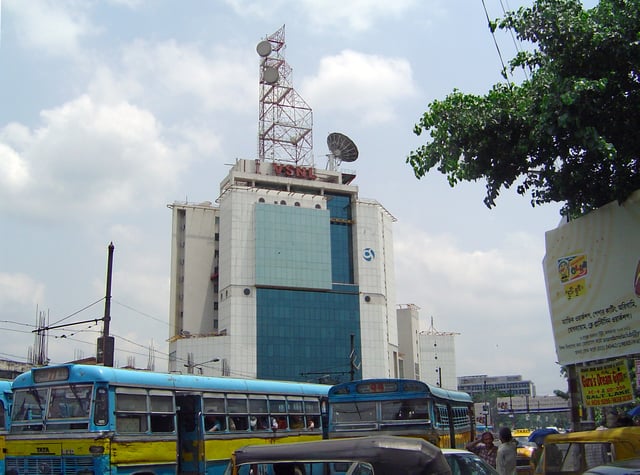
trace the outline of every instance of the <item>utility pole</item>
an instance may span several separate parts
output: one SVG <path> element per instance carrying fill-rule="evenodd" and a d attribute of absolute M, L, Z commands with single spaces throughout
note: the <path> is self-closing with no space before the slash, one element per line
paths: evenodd
<path fill-rule="evenodd" d="M 108 256 L 107 275 L 105 303 L 103 322 L 103 332 L 102 336 L 98 338 L 97 362 L 109 367 L 113 367 L 114 361 L 114 338 L 109 335 L 110 327 L 111 288 L 114 247 L 113 243 L 111 242 L 108 247 Z"/>

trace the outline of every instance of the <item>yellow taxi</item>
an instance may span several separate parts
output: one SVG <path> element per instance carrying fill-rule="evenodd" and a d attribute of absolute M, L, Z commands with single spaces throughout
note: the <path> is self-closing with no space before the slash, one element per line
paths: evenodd
<path fill-rule="evenodd" d="M 512 432 L 512 436 L 517 442 L 517 471 L 519 475 L 525 475 L 531 473 L 530 459 L 536 447 L 536 444 L 527 440 L 532 432 L 530 429 L 514 429 Z"/>

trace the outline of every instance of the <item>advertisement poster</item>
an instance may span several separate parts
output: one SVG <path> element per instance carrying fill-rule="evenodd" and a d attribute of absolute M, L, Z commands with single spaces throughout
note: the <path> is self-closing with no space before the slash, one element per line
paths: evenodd
<path fill-rule="evenodd" d="M 634 193 L 624 204 L 612 202 L 579 218 L 563 224 L 545 234 L 546 253 L 543 263 L 547 295 L 558 362 L 563 365 L 618 358 L 640 352 L 640 190 Z"/>
<path fill-rule="evenodd" d="M 631 385 L 631 379 L 626 364 L 625 360 L 619 360 L 611 363 L 590 367 L 579 368 L 578 374 L 582 392 L 584 405 L 588 407 L 607 406 L 627 403 L 633 401 L 634 397 Z"/>

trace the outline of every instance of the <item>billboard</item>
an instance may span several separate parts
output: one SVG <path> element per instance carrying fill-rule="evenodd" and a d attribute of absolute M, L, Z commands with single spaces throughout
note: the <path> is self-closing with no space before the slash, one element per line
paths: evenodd
<path fill-rule="evenodd" d="M 545 234 L 546 253 L 543 263 L 548 302 L 558 361 L 562 365 L 621 357 L 640 352 L 640 190 L 634 193 L 624 204 L 612 202 L 577 219 L 561 225 Z"/>
<path fill-rule="evenodd" d="M 633 402 L 634 398 L 633 392 L 631 386 L 631 381 L 625 360 L 619 360 L 595 366 L 585 367 L 578 368 L 578 373 L 584 405 L 588 407 L 593 407 L 615 405 Z"/>

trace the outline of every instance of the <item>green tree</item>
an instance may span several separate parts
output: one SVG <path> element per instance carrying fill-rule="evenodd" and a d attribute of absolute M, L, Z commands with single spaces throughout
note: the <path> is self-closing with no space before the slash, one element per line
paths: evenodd
<path fill-rule="evenodd" d="M 446 175 L 452 187 L 462 181 L 486 180 L 487 193 L 484 202 L 490 209 L 502 190 L 514 186 L 520 195 L 530 194 L 532 206 L 553 202 L 564 203 L 561 213 L 566 216 L 575 217 L 615 200 L 622 202 L 640 186 L 638 159 L 640 152 L 640 0 L 601 0 L 595 8 L 585 10 L 579 0 L 535 0 L 533 6 L 506 13 L 504 18 L 490 23 L 490 29 L 512 30 L 520 41 L 530 46 L 530 50 L 519 52 L 509 63 L 509 71 L 502 71 L 506 82 L 497 84 L 484 96 L 465 94 L 456 89 L 444 99 L 432 102 L 414 129 L 416 134 L 428 133 L 427 143 L 410 153 L 407 160 L 418 179 L 434 168 Z M 527 72 L 527 78 L 519 85 L 508 81 L 509 73 L 521 68 Z"/>

